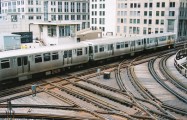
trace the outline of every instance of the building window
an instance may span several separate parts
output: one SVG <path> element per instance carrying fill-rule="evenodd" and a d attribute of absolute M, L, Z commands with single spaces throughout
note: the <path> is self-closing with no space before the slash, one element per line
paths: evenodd
<path fill-rule="evenodd" d="M 63 15 L 58 15 L 58 20 L 63 20 Z"/>
<path fill-rule="evenodd" d="M 62 12 L 62 2 L 58 2 L 58 12 Z"/>
<path fill-rule="evenodd" d="M 51 19 L 52 21 L 56 21 L 56 15 L 51 15 Z"/>
<path fill-rule="evenodd" d="M 77 3 L 77 12 L 80 12 L 80 3 Z"/>
<path fill-rule="evenodd" d="M 75 15 L 71 15 L 71 20 L 75 20 Z"/>
<path fill-rule="evenodd" d="M 149 24 L 152 24 L 152 20 L 150 18 L 149 20 Z"/>
<path fill-rule="evenodd" d="M 77 15 L 77 20 L 81 20 L 81 15 Z M 92 17 L 92 19 L 93 19 L 93 18 Z"/>
<path fill-rule="evenodd" d="M 55 36 L 56 36 L 56 26 L 48 26 L 48 36 L 52 37 Z"/>
<path fill-rule="evenodd" d="M 155 34 L 159 33 L 158 32 L 158 28 L 155 28 Z"/>
<path fill-rule="evenodd" d="M 164 20 L 161 20 L 161 25 L 164 25 Z"/>
<path fill-rule="evenodd" d="M 155 24 L 158 25 L 159 24 L 159 20 L 157 19 Z"/>
<path fill-rule="evenodd" d="M 65 20 L 69 20 L 69 15 L 65 15 Z"/>
<path fill-rule="evenodd" d="M 17 22 L 18 21 L 17 16 L 18 15 L 11 15 L 11 22 Z"/>
<path fill-rule="evenodd" d="M 161 11 L 161 16 L 164 16 L 165 15 L 165 11 Z"/>
<path fill-rule="evenodd" d="M 149 11 L 149 16 L 152 16 L 152 11 Z"/>
<path fill-rule="evenodd" d="M 69 2 L 64 2 L 64 12 L 69 12 Z"/>
<path fill-rule="evenodd" d="M 175 16 L 175 11 L 169 11 L 169 16 Z"/>
<path fill-rule="evenodd" d="M 143 34 L 147 34 L 147 28 L 145 26 L 143 29 Z"/>
<path fill-rule="evenodd" d="M 28 0 L 28 5 L 33 5 L 33 0 Z"/>
<path fill-rule="evenodd" d="M 152 3 L 149 3 L 149 8 L 152 8 Z"/>
<path fill-rule="evenodd" d="M 75 5 L 74 4 L 76 3 L 72 2 L 71 3 L 71 12 L 75 12 Z"/>
<path fill-rule="evenodd" d="M 159 16 L 159 11 L 156 11 L 156 16 Z"/>
<path fill-rule="evenodd" d="M 156 5 L 156 7 L 160 7 L 160 2 L 157 2 Z"/>
<path fill-rule="evenodd" d="M 165 2 L 162 2 L 162 7 L 165 7 Z"/>
<path fill-rule="evenodd" d="M 117 33 L 121 32 L 120 31 L 120 26 L 117 26 Z"/>
<path fill-rule="evenodd" d="M 33 20 L 35 18 L 33 16 L 29 16 L 28 18 L 29 20 Z"/>
<path fill-rule="evenodd" d="M 36 16 L 37 21 L 38 20 L 41 20 L 41 16 Z"/>
<path fill-rule="evenodd" d="M 148 3 L 144 3 L 144 7 L 147 8 L 148 7 Z"/>
<path fill-rule="evenodd" d="M 144 19 L 144 24 L 147 24 L 147 19 Z"/>
<path fill-rule="evenodd" d="M 147 16 L 147 11 L 144 11 L 144 16 Z"/>
<path fill-rule="evenodd" d="M 170 2 L 170 7 L 175 7 L 175 2 Z"/>

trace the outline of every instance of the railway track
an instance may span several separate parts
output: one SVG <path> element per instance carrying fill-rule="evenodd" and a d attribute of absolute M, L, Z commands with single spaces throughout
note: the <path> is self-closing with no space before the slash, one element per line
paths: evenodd
<path fill-rule="evenodd" d="M 165 57 L 163 57 L 159 63 L 159 67 L 161 71 L 167 79 L 168 80 L 172 83 L 178 88 L 182 90 L 183 92 L 187 94 L 187 86 L 186 86 L 183 84 L 176 78 L 172 75 L 171 74 L 167 69 L 166 63 L 167 59 L 173 54 L 169 55 Z"/>

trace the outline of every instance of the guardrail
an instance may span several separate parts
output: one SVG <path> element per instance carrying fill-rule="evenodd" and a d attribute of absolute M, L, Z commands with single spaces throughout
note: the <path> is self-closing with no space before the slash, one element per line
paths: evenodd
<path fill-rule="evenodd" d="M 176 54 L 176 56 L 174 60 L 174 64 L 176 68 L 183 76 L 187 78 L 187 68 L 183 66 L 184 65 L 178 62 L 179 60 L 184 58 L 187 57 L 187 48 L 185 49 L 179 50 Z"/>

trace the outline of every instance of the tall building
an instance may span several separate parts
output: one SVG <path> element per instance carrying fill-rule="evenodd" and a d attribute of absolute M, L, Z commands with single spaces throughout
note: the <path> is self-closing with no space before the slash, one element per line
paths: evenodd
<path fill-rule="evenodd" d="M 134 36 L 150 34 L 155 33 L 172 32 L 176 33 L 179 37 L 187 36 L 187 13 L 186 9 L 187 5 L 187 1 L 185 0 L 164 0 L 166 1 L 160 0 L 90 0 L 90 27 L 93 29 L 102 29 L 104 35 L 125 36 Z"/>
<path fill-rule="evenodd" d="M 25 32 L 32 31 L 34 36 L 35 37 L 40 38 L 41 36 L 45 36 L 46 34 L 41 35 L 40 33 L 43 32 L 47 32 L 47 35 L 51 37 L 57 37 L 55 36 L 62 37 L 71 36 L 72 31 L 78 31 L 82 29 L 90 28 L 89 17 L 89 0 L 1 0 L 2 13 L 2 17 L 3 19 L 0 23 L 1 29 L 0 27 L 0 32 Z M 46 31 L 42 28 L 44 28 L 46 27 Z"/>

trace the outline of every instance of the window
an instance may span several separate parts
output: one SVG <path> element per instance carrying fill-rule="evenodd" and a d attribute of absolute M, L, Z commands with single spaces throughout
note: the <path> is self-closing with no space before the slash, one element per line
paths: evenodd
<path fill-rule="evenodd" d="M 149 3 L 149 8 L 152 8 L 152 3 Z"/>
<path fill-rule="evenodd" d="M 116 43 L 116 49 L 120 49 L 120 43 Z"/>
<path fill-rule="evenodd" d="M 175 11 L 169 11 L 169 16 L 175 16 Z"/>
<path fill-rule="evenodd" d="M 144 16 L 147 16 L 147 11 L 144 11 Z"/>
<path fill-rule="evenodd" d="M 159 24 L 159 20 L 157 19 L 155 24 L 159 25 L 157 24 Z"/>
<path fill-rule="evenodd" d="M 144 7 L 147 8 L 148 4 L 149 3 L 144 3 Z"/>
<path fill-rule="evenodd" d="M 156 16 L 159 16 L 159 11 L 156 11 Z"/>
<path fill-rule="evenodd" d="M 59 59 L 58 53 L 56 52 L 54 53 L 52 53 L 52 60 L 56 60 Z"/>
<path fill-rule="evenodd" d="M 85 50 L 85 54 L 88 54 L 88 48 L 86 46 Z"/>
<path fill-rule="evenodd" d="M 42 62 L 42 58 L 41 55 L 36 55 L 35 58 L 35 63 L 37 63 Z"/>
<path fill-rule="evenodd" d="M 44 62 L 52 60 L 51 59 L 50 53 L 45 53 L 43 54 L 44 60 Z"/>
<path fill-rule="evenodd" d="M 17 22 L 18 18 L 17 20 L 17 15 L 11 15 L 11 22 Z"/>
<path fill-rule="evenodd" d="M 48 36 L 52 36 L 50 37 L 56 36 L 56 26 L 48 26 Z"/>
<path fill-rule="evenodd" d="M 124 42 L 121 42 L 120 45 L 121 48 L 124 48 L 125 47 Z"/>
<path fill-rule="evenodd" d="M 175 7 L 175 2 L 170 2 L 170 7 Z"/>
<path fill-rule="evenodd" d="M 164 25 L 164 20 L 161 20 L 161 25 Z"/>
<path fill-rule="evenodd" d="M 165 2 L 162 2 L 162 7 L 165 7 Z"/>
<path fill-rule="evenodd" d="M 82 54 L 82 49 L 77 49 L 77 56 L 81 56 L 83 53 Z"/>
<path fill-rule="evenodd" d="M 33 16 L 29 16 L 29 20 L 33 20 L 35 18 Z"/>
<path fill-rule="evenodd" d="M 149 16 L 152 16 L 152 11 L 149 11 Z"/>
<path fill-rule="evenodd" d="M 3 69 L 10 68 L 10 64 L 9 60 L 1 60 L 1 69 Z"/>
<path fill-rule="evenodd" d="M 95 53 L 98 53 L 98 46 L 94 46 Z"/>
<path fill-rule="evenodd" d="M 161 11 L 161 16 L 164 16 L 165 14 L 165 12 L 163 11 Z"/>
<path fill-rule="evenodd" d="M 144 24 L 147 24 L 147 19 L 144 19 Z"/>
<path fill-rule="evenodd" d="M 149 20 L 149 24 L 152 24 L 152 20 L 150 18 Z"/>
<path fill-rule="evenodd" d="M 158 1 L 156 4 L 156 7 L 160 7 L 160 3 Z"/>
<path fill-rule="evenodd" d="M 104 45 L 100 45 L 99 48 L 99 52 L 104 52 Z"/>
<path fill-rule="evenodd" d="M 125 48 L 129 47 L 128 46 L 128 42 L 125 42 Z"/>

